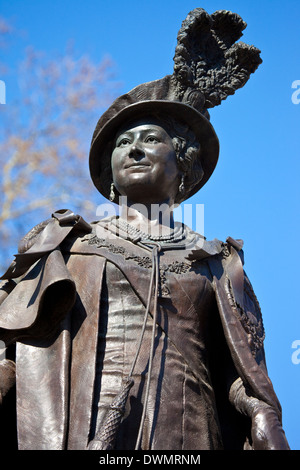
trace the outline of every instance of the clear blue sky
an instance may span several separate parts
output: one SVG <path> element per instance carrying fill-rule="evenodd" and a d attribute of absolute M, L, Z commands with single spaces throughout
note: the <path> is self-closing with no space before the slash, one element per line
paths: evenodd
<path fill-rule="evenodd" d="M 245 269 L 252 282 L 262 308 L 266 333 L 265 345 L 269 374 L 282 405 L 284 427 L 292 449 L 300 449 L 300 409 L 299 405 L 300 365 L 292 362 L 293 342 L 300 339 L 299 304 L 299 252 L 298 248 L 299 228 L 299 141 L 300 105 L 292 103 L 292 83 L 300 78 L 299 46 L 300 42 L 299 13 L 299 0 L 259 0 L 215 0 L 197 2 L 189 0 L 116 0 L 112 1 L 102 0 L 39 0 L 1 0 L 1 14 L 15 26 L 17 31 L 15 45 L 5 60 L 12 69 L 23 55 L 26 44 L 52 55 L 64 49 L 71 38 L 77 54 L 88 54 L 97 62 L 108 53 L 116 63 L 116 74 L 124 92 L 141 83 L 160 78 L 172 72 L 176 36 L 182 21 L 191 9 L 201 7 L 212 13 L 219 9 L 231 10 L 241 15 L 248 24 L 242 40 L 261 49 L 263 62 L 246 86 L 211 112 L 211 119 L 221 142 L 220 160 L 214 175 L 200 193 L 187 202 L 205 206 L 205 236 L 225 240 L 229 236 L 244 239 Z M 7 84 L 7 106 L 16 92 L 16 80 L 13 74 Z M 91 123 L 91 133 L 95 124 Z"/>

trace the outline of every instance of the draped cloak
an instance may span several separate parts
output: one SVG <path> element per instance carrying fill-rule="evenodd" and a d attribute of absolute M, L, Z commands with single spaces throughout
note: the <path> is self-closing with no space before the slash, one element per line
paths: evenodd
<path fill-rule="evenodd" d="M 58 211 L 34 236 L 26 248 L 20 252 L 2 279 L 0 314 L 0 337 L 10 349 L 15 345 L 16 379 L 17 438 L 18 449 L 86 449 L 105 416 L 105 407 L 121 385 L 122 376 L 129 366 L 127 357 L 131 358 L 138 342 L 141 326 L 136 310 L 146 308 L 152 266 L 149 251 L 107 230 L 111 222 L 90 224 L 68 211 Z M 235 378 L 240 377 L 251 395 L 272 406 L 281 421 L 281 407 L 267 373 L 263 344 L 264 334 L 260 308 L 250 283 L 243 269 L 243 254 L 240 242 L 229 238 L 225 244 L 216 240 L 209 242 L 187 229 L 189 234 L 184 249 L 162 249 L 159 256 L 159 279 L 158 308 L 154 371 L 144 427 L 142 449 L 241 449 L 250 435 L 250 420 L 238 413 L 228 401 L 228 388 Z M 143 406 L 144 383 L 149 357 L 149 336 L 146 330 L 135 376 L 136 383 L 126 404 L 126 414 L 119 431 L 116 449 L 132 448 Z M 126 299 L 135 298 L 135 302 L 127 301 L 128 316 L 123 325 L 117 303 L 115 317 L 117 330 L 111 345 L 103 323 L 110 301 L 115 299 L 123 279 L 127 290 Z M 100 344 L 112 352 L 107 361 L 116 364 L 115 370 L 104 365 L 104 357 L 99 348 Z M 101 410 L 101 392 L 105 390 L 104 373 L 108 376 L 108 392 Z M 126 347 L 120 348 L 122 334 L 126 339 Z M 148 320 L 151 324 L 153 303 L 151 302 Z"/>

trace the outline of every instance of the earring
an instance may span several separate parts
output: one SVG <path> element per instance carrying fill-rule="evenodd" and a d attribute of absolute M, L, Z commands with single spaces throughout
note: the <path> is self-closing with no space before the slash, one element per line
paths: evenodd
<path fill-rule="evenodd" d="M 183 173 L 181 177 L 181 182 L 179 186 L 179 193 L 182 195 L 186 194 L 185 193 L 185 189 L 184 182 L 185 176 Z"/>
<path fill-rule="evenodd" d="M 111 185 L 110 190 L 109 200 L 112 202 L 113 202 L 115 198 L 114 188 L 114 184 L 112 181 Z"/>

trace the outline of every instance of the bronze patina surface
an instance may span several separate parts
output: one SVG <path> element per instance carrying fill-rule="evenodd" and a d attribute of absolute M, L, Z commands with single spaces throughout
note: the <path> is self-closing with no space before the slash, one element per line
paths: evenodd
<path fill-rule="evenodd" d="M 185 225 L 174 221 L 173 208 L 193 195 L 208 181 L 217 163 L 219 152 L 218 139 L 209 118 L 208 111 L 244 85 L 261 62 L 259 49 L 237 42 L 247 24 L 237 15 L 225 10 L 209 15 L 200 8 L 191 12 L 183 23 L 178 35 L 173 74 L 156 81 L 142 84 L 117 99 L 100 118 L 93 135 L 90 153 L 90 172 L 95 186 L 107 198 L 121 205 L 120 215 L 89 223 L 69 210 L 55 211 L 49 219 L 35 227 L 21 241 L 18 254 L 2 278 L 0 305 L 0 338 L 7 346 L 7 357 L 0 364 L 1 445 L 6 449 L 39 450 L 209 450 L 233 449 L 275 450 L 290 449 L 281 424 L 281 407 L 267 372 L 264 351 L 264 329 L 260 307 L 244 269 L 243 242 L 229 237 L 226 241 L 208 240 Z"/>

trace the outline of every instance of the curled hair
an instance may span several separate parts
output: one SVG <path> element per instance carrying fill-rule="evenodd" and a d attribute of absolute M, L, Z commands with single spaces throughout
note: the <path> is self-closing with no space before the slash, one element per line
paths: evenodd
<path fill-rule="evenodd" d="M 203 178 L 204 172 L 201 163 L 200 155 L 201 153 L 201 146 L 192 130 L 187 125 L 180 122 L 175 118 L 168 116 L 160 116 L 159 119 L 163 124 L 166 130 L 169 134 L 172 140 L 176 155 L 178 168 L 180 172 L 184 175 L 184 182 L 186 194 L 184 197 L 177 195 L 178 202 L 182 202 L 199 181 Z"/>

